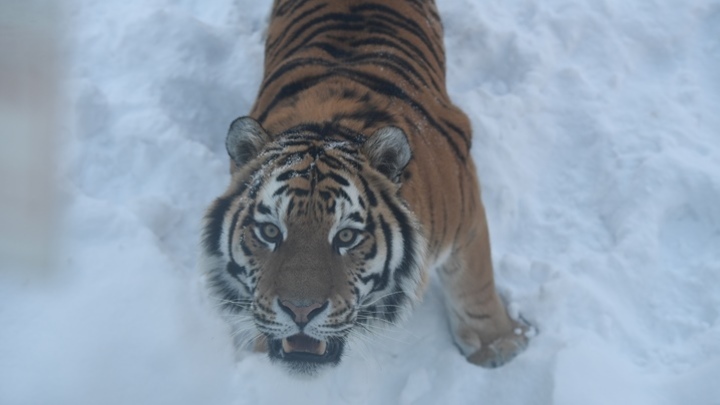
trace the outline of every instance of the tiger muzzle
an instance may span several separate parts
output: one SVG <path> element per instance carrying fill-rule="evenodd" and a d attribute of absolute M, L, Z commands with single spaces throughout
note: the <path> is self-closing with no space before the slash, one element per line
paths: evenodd
<path fill-rule="evenodd" d="M 299 333 L 282 339 L 269 339 L 269 355 L 271 359 L 285 362 L 292 368 L 302 372 L 315 372 L 317 367 L 323 365 L 335 365 L 339 363 L 344 347 L 344 342 L 339 338 L 332 337 L 324 341 L 313 338 L 303 333 Z"/>

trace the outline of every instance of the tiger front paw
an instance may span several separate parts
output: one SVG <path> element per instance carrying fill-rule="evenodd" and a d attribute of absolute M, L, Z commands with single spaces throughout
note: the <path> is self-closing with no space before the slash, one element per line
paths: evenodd
<path fill-rule="evenodd" d="M 473 351 L 469 350 L 465 351 L 467 360 L 471 363 L 486 368 L 496 368 L 504 365 L 526 349 L 528 345 L 530 336 L 534 335 L 535 331 L 534 328 L 524 321 L 512 321 L 513 327 L 504 334 L 485 344 L 486 340 L 479 336 L 475 336 L 474 340 L 479 347 Z"/>
<path fill-rule="evenodd" d="M 520 353 L 527 347 L 529 339 L 523 332 L 502 337 L 488 344 L 484 344 L 481 348 L 467 357 L 467 361 L 485 368 L 494 368 L 499 367 L 510 361 Z"/>

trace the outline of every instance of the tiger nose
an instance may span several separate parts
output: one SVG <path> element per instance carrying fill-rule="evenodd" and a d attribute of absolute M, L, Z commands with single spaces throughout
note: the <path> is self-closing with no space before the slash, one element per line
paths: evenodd
<path fill-rule="evenodd" d="M 312 319 L 321 313 L 327 308 L 329 301 L 325 301 L 324 303 L 314 302 L 308 302 L 285 300 L 279 300 L 280 308 L 291 316 L 296 324 L 301 327 L 305 325 Z"/>

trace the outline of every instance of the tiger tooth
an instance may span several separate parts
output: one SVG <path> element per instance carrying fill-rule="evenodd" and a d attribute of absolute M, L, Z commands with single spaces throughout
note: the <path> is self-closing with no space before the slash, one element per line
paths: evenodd
<path fill-rule="evenodd" d="M 327 343 L 324 341 L 320 341 L 317 352 L 318 355 L 324 355 L 326 352 L 327 347 Z"/>
<path fill-rule="evenodd" d="M 287 338 L 283 338 L 282 341 L 282 348 L 285 353 L 290 353 L 292 350 L 290 343 L 289 343 Z"/>

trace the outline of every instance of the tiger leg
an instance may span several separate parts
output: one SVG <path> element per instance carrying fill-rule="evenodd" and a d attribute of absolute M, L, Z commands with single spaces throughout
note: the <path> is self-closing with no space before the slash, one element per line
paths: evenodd
<path fill-rule="evenodd" d="M 439 272 L 440 279 L 444 287 L 446 303 L 451 328 L 457 345 L 470 362 L 485 367 L 499 367 L 513 358 L 527 346 L 528 340 L 526 333 L 530 327 L 526 323 L 511 319 L 495 288 L 490 250 L 488 230 L 483 208 L 481 205 L 476 222 L 467 234 L 467 239 L 456 244 L 450 257 Z"/>

